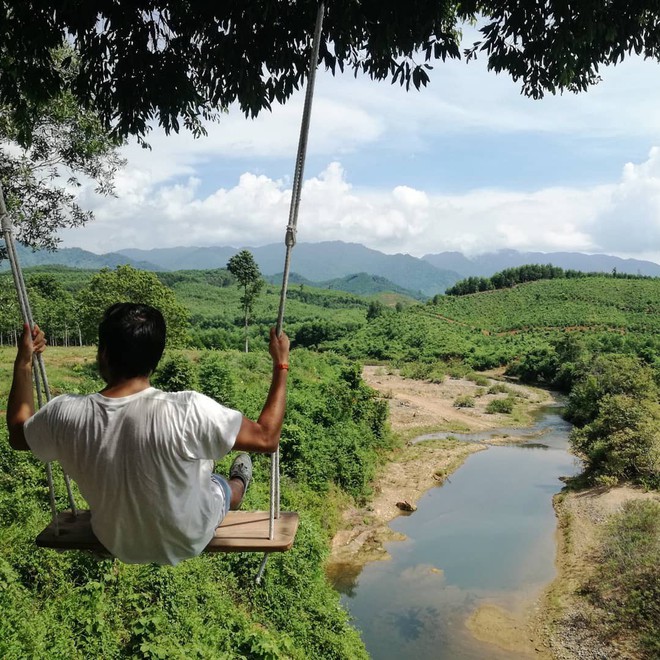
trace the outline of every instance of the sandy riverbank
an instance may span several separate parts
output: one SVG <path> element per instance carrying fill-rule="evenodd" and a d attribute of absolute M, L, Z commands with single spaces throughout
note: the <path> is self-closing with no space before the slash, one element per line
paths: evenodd
<path fill-rule="evenodd" d="M 439 484 L 473 452 L 484 450 L 485 446 L 448 441 L 432 441 L 415 444 L 409 442 L 420 435 L 437 431 L 481 431 L 511 425 L 511 416 L 486 414 L 485 407 L 494 395 L 485 395 L 475 383 L 462 379 L 447 379 L 440 384 L 404 379 L 382 367 L 366 367 L 363 374 L 365 381 L 388 400 L 391 428 L 407 441 L 380 473 L 375 483 L 373 500 L 363 509 L 351 509 L 344 512 L 343 527 L 334 538 L 328 572 L 335 579 L 351 581 L 369 561 L 389 559 L 382 543 L 398 538 L 387 523 L 402 513 L 395 504 L 404 500 L 414 505 L 421 495 L 430 488 Z M 607 647 L 589 630 L 585 614 L 585 603 L 577 591 L 591 570 L 591 560 L 603 523 L 629 499 L 652 498 L 660 499 L 659 495 L 628 487 L 562 493 L 554 498 L 558 519 L 556 564 L 557 576 L 542 595 L 523 603 L 514 614 L 489 603 L 476 609 L 465 624 L 476 638 L 511 652 L 512 657 L 563 660 L 635 660 L 622 641 L 618 648 Z M 553 403 L 548 392 L 513 384 L 506 384 L 519 395 L 519 419 L 540 406 Z M 461 395 L 475 396 L 475 408 L 454 408 L 453 401 Z M 510 441 L 510 437 L 494 438 L 493 444 Z"/>
<path fill-rule="evenodd" d="M 366 366 L 363 373 L 364 380 L 388 400 L 391 428 L 408 442 L 384 468 L 374 484 L 374 498 L 365 509 L 348 509 L 343 515 L 343 527 L 334 538 L 327 572 L 335 582 L 345 581 L 350 584 L 368 562 L 389 558 L 382 544 L 401 538 L 387 524 L 398 515 L 404 515 L 396 505 L 400 501 L 406 501 L 413 505 L 429 489 L 442 483 L 471 453 L 484 450 L 487 446 L 456 441 L 428 441 L 418 444 L 410 442 L 416 437 L 437 431 L 480 431 L 517 425 L 510 415 L 486 413 L 486 407 L 493 398 L 502 398 L 508 394 L 485 394 L 486 389 L 467 379 L 446 379 L 442 384 L 401 378 L 397 371 L 389 371 L 382 367 Z M 529 606 L 515 615 L 490 604 L 477 609 L 466 623 L 476 638 L 511 652 L 517 658 L 545 658 L 550 657 L 541 647 L 542 641 L 536 633 Z M 510 392 L 518 397 L 516 420 L 529 420 L 531 411 L 555 402 L 549 392 L 508 382 Z M 474 408 L 458 408 L 453 405 L 458 396 L 474 396 Z M 499 444 L 512 441 L 507 437 L 495 437 L 491 444 Z M 500 383 L 501 374 L 493 374 L 489 384 Z"/>
<path fill-rule="evenodd" d="M 362 376 L 370 386 L 379 391 L 388 402 L 392 430 L 407 441 L 403 447 L 395 453 L 376 479 L 372 501 L 364 508 L 344 511 L 342 528 L 333 539 L 332 551 L 327 570 L 333 580 L 350 582 L 368 562 L 388 559 L 383 543 L 398 539 L 387 523 L 399 515 L 406 515 L 396 505 L 404 500 L 414 506 L 420 496 L 430 488 L 438 485 L 472 453 L 486 449 L 485 445 L 471 444 L 453 440 L 432 441 L 416 444 L 409 442 L 417 436 L 437 431 L 482 431 L 512 425 L 511 416 L 486 413 L 486 405 L 494 398 L 503 398 L 506 394 L 485 394 L 485 389 L 466 379 L 447 379 L 439 384 L 402 378 L 396 371 L 389 371 L 382 367 L 366 366 Z M 553 402 L 551 396 L 545 391 L 508 383 L 511 392 L 518 395 L 518 412 L 523 419 L 533 409 Z M 453 404 L 457 396 L 474 396 L 474 408 L 456 408 Z M 491 385 L 499 381 L 490 378 Z M 505 437 L 493 442 L 506 441 Z"/>

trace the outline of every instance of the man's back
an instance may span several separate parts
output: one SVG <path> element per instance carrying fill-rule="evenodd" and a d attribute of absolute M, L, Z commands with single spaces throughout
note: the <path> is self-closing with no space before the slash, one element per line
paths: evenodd
<path fill-rule="evenodd" d="M 92 526 L 101 543 L 115 556 L 128 563 L 156 562 L 170 565 L 200 553 L 211 538 L 223 512 L 224 492 L 210 480 L 214 461 L 221 458 L 232 450 L 243 416 L 196 392 L 166 393 L 150 387 L 140 392 L 119 399 L 96 394 L 86 396 L 66 395 L 54 399 L 25 424 L 25 437 L 33 452 L 42 460 L 59 460 L 64 468 L 76 481 L 92 512 Z"/>

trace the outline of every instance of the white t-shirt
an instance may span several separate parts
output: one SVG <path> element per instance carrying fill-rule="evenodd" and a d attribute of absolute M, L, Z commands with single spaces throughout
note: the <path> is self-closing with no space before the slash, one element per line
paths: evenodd
<path fill-rule="evenodd" d="M 25 437 L 33 453 L 43 461 L 59 460 L 66 472 L 76 481 L 92 512 L 91 525 L 98 539 L 114 556 L 127 563 L 177 564 L 180 560 L 198 555 L 211 539 L 224 511 L 224 492 L 210 480 L 214 461 L 222 458 L 232 449 L 242 421 L 242 413 L 230 409 L 199 393 L 190 391 L 167 393 L 151 387 L 136 394 L 121 398 L 109 398 L 99 394 L 85 395 L 63 395 L 55 398 L 27 421 L 24 427 Z"/>

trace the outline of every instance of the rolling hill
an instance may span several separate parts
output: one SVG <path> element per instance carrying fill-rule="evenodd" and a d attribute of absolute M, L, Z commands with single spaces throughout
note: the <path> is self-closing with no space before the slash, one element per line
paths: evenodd
<path fill-rule="evenodd" d="M 317 284 L 361 273 L 385 278 L 402 288 L 427 296 L 442 292 L 462 277 L 458 273 L 437 268 L 423 260 L 404 254 L 387 255 L 359 244 L 335 241 L 316 243 L 299 243 L 294 250 L 293 267 L 298 274 Z M 235 248 L 221 247 L 202 248 L 174 248 L 147 250 L 127 249 L 119 252 L 135 260 L 143 260 L 155 263 L 168 270 L 202 269 L 224 267 L 228 259 L 239 250 Z M 281 272 L 284 260 L 284 244 L 272 244 L 263 247 L 248 247 L 264 275 L 272 275 Z"/>

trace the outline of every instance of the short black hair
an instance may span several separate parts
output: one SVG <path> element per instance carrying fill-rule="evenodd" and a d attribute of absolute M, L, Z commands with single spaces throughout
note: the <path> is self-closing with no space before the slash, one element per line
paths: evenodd
<path fill-rule="evenodd" d="M 125 302 L 114 304 L 106 310 L 99 326 L 99 352 L 104 353 L 108 369 L 114 377 L 130 378 L 138 376 L 147 376 L 155 370 L 164 351 L 166 338 L 166 325 L 162 313 L 153 306 Z"/>

